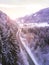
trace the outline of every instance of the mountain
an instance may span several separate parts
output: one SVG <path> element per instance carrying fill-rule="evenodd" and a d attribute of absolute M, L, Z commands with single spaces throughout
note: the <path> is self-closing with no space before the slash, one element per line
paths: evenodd
<path fill-rule="evenodd" d="M 30 23 L 31 22 L 31 23 L 40 23 L 40 22 L 46 22 L 49 23 L 49 8 L 46 8 L 39 11 L 29 16 L 25 16 L 25 17 L 23 17 L 16 19 L 16 21 L 10 19 L 9 16 L 1 11 L 0 11 L 0 65 L 30 65 L 28 64 L 29 62 L 27 62 L 28 60 L 26 53 L 24 53 L 24 49 L 23 49 L 23 52 L 21 48 L 21 43 L 18 37 L 17 32 L 18 32 L 18 25 L 17 24 L 18 22 Z M 39 59 L 41 59 L 41 62 L 45 62 L 41 64 L 44 64 L 44 65 L 49 65 L 49 27 L 41 27 L 41 28 L 37 28 L 35 27 L 33 29 L 30 29 L 28 31 L 31 32 L 28 34 L 28 32 L 26 32 L 27 30 L 26 29 L 24 30 L 24 34 L 23 35 L 27 33 L 28 35 L 27 35 L 28 37 L 27 38 L 30 41 L 30 37 L 31 35 L 29 36 L 30 33 L 32 33 L 33 36 L 35 36 L 33 37 L 33 40 L 31 39 L 32 42 L 30 43 L 30 46 L 33 51 L 33 48 L 34 48 L 34 51 L 36 53 L 37 52 L 37 54 L 35 54 L 35 56 L 37 55 L 38 58 L 38 54 L 40 55 Z M 43 61 L 42 58 L 45 60 Z M 33 47 L 33 45 L 35 46 Z M 32 44 L 35 43 L 35 44 Z M 40 63 L 40 60 L 39 63 Z M 40 51 L 42 51 L 40 52 Z M 40 55 L 40 54 L 42 54 Z M 22 31 L 23 32 L 23 31 Z M 23 36 L 22 36 L 23 37 Z M 20 43 L 19 43 L 20 42 Z M 32 47 L 33 47 L 33 48 Z M 40 49 L 39 49 L 40 48 Z M 38 51 L 39 51 L 39 52 Z M 42 56 L 41 56 L 42 55 Z M 45 56 L 44 55 L 45 55 Z M 45 63 L 45 64 L 44 64 Z"/>
<path fill-rule="evenodd" d="M 28 23 L 36 23 L 45 22 L 49 23 L 49 8 L 44 8 L 46 9 L 43 9 L 29 16 L 22 17 L 18 18 L 18 21 L 21 21 L 26 23 L 30 22 Z"/>
<path fill-rule="evenodd" d="M 18 30 L 16 24 L 14 23 L 16 22 L 12 20 L 8 17 L 10 16 L 8 16 L 4 13 L 1 11 L 0 12 L 0 65 L 25 65 L 21 51 L 19 45 L 17 38 L 17 35 L 16 34 Z M 20 61 L 20 59 L 21 59 L 21 60 Z"/>

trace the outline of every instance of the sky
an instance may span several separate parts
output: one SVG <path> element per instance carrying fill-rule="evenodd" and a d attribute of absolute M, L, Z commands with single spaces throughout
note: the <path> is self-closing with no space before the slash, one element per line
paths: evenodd
<path fill-rule="evenodd" d="M 30 15 L 40 10 L 41 9 L 49 7 L 49 0 L 0 0 L 0 10 L 4 12 L 13 19 L 20 17 L 27 16 L 25 15 Z"/>

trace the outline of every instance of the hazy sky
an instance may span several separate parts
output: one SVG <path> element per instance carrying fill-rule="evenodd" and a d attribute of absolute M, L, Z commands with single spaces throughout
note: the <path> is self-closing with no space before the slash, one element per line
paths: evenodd
<path fill-rule="evenodd" d="M 40 3 L 49 4 L 49 0 L 0 0 L 0 3 L 3 4 L 11 4 L 15 5 L 20 4 L 18 5 L 23 4 L 29 4 L 33 3 L 31 4 L 36 3 Z"/>
<path fill-rule="evenodd" d="M 12 18 L 14 19 L 15 18 L 27 15 L 29 15 L 41 9 L 49 7 L 49 0 L 0 0 L 0 10 L 1 10 L 7 14 Z"/>

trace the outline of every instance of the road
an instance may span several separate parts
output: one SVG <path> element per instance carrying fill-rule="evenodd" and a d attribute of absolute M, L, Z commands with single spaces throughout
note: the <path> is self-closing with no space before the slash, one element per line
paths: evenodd
<path fill-rule="evenodd" d="M 20 31 L 17 33 L 18 37 L 17 35 L 19 43 L 23 51 L 24 50 L 25 50 L 24 54 L 26 51 L 28 61 L 29 63 L 29 65 L 39 65 L 36 61 L 35 57 L 34 56 L 28 46 L 25 46 L 27 45 L 23 42 L 23 38 L 21 38 Z"/>

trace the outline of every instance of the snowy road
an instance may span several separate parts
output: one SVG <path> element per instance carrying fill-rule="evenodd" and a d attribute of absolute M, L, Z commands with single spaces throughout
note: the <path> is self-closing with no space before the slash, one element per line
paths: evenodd
<path fill-rule="evenodd" d="M 29 62 L 29 65 L 39 65 L 36 60 L 34 56 L 29 48 L 29 46 L 28 48 L 22 40 L 22 38 L 20 38 L 20 39 L 22 43 L 21 45 L 23 46 L 27 54 Z"/>
<path fill-rule="evenodd" d="M 23 51 L 23 48 L 26 52 L 28 59 L 29 65 L 39 65 L 36 61 L 33 54 L 32 55 L 30 48 L 29 50 L 29 46 L 28 48 L 23 41 L 23 38 L 22 40 L 20 33 L 19 35 L 20 32 L 20 30 L 17 34 L 18 36 L 17 37 L 19 38 L 19 42 L 22 48 Z M 25 53 L 24 52 L 24 54 L 25 54 Z"/>

